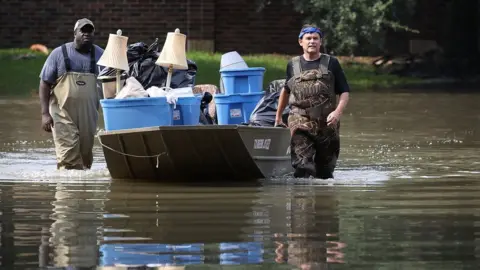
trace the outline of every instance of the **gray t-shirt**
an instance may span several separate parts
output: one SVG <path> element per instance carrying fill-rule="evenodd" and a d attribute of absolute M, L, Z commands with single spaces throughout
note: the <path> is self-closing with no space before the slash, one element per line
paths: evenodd
<path fill-rule="evenodd" d="M 61 46 L 59 46 L 52 51 L 49 55 L 41 71 L 40 75 L 40 79 L 52 84 L 66 72 L 65 64 Z M 89 73 L 90 71 L 91 56 L 90 53 L 82 54 L 76 50 L 74 42 L 70 42 L 65 44 L 67 49 L 67 53 L 70 60 L 71 71 L 76 72 Z M 103 49 L 96 45 L 94 45 L 96 62 L 97 62 L 103 53 Z M 97 65 L 96 66 L 95 72 L 97 76 L 104 67 Z"/>

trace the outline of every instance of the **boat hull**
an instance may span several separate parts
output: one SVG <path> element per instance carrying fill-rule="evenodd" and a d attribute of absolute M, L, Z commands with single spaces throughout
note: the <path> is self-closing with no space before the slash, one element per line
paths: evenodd
<path fill-rule="evenodd" d="M 158 180 L 205 179 L 243 180 L 267 178 L 285 175 L 292 171 L 289 152 L 290 138 L 289 129 L 281 128 L 234 125 L 200 125 L 198 126 L 164 126 L 113 131 L 102 131 L 98 134 L 103 150 L 108 169 L 112 178 L 121 179 L 154 179 Z"/>

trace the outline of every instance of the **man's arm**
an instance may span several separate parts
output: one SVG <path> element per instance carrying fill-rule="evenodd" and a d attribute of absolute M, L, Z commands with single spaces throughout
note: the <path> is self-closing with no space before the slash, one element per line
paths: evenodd
<path fill-rule="evenodd" d="M 339 94 L 339 99 L 336 110 L 341 115 L 348 104 L 349 98 L 350 87 L 347 81 L 347 79 L 341 66 L 338 60 L 338 59 L 335 58 L 333 68 L 332 66 L 334 77 L 335 75 L 335 91 L 338 96 Z"/>
<path fill-rule="evenodd" d="M 332 72 L 335 78 L 335 92 L 339 97 L 338 103 L 336 108 L 327 118 L 327 124 L 333 124 L 339 121 L 349 101 L 349 96 L 350 88 L 343 70 L 338 60 L 334 57 L 332 64 Z"/>
<path fill-rule="evenodd" d="M 58 75 L 58 65 L 57 61 L 58 55 L 58 48 L 51 52 L 46 61 L 40 73 L 39 94 L 41 110 L 42 127 L 45 131 L 50 132 L 53 126 L 53 120 L 49 112 L 49 106 L 50 94 L 53 82 L 55 82 Z"/>
<path fill-rule="evenodd" d="M 287 84 L 291 77 L 293 76 L 292 63 L 290 60 L 287 64 L 286 71 L 286 77 L 284 86 L 281 91 L 279 97 L 278 105 L 276 115 L 275 121 L 275 125 L 280 124 L 282 123 L 282 118 L 283 112 L 287 106 L 290 93 L 290 90 Z"/>
<path fill-rule="evenodd" d="M 279 98 L 278 104 L 275 121 L 275 124 L 278 124 L 282 123 L 282 116 L 287 104 L 289 96 L 289 94 L 285 87 L 283 87 L 280 93 Z"/>
<path fill-rule="evenodd" d="M 42 80 L 40 80 L 39 90 L 39 94 L 41 106 L 41 110 L 42 128 L 47 132 L 51 132 L 54 124 L 53 119 L 50 114 L 49 109 L 50 92 L 51 86 L 50 84 Z"/>
<path fill-rule="evenodd" d="M 349 100 L 349 92 L 343 92 L 339 97 L 339 101 L 337 107 L 335 111 L 337 111 L 338 112 L 340 116 L 344 113 L 343 112 L 347 105 Z"/>
<path fill-rule="evenodd" d="M 49 104 L 51 88 L 51 84 L 42 80 L 40 80 L 39 89 L 39 94 L 41 109 L 41 113 L 42 115 L 47 114 L 49 114 Z"/>

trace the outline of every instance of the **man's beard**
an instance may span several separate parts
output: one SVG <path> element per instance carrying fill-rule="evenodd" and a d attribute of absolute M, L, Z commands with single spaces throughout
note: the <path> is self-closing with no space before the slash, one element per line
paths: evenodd
<path fill-rule="evenodd" d="M 89 41 L 80 41 L 76 42 L 76 46 L 78 50 L 86 51 L 90 50 L 91 46 L 92 48 L 93 42 L 91 40 Z"/>

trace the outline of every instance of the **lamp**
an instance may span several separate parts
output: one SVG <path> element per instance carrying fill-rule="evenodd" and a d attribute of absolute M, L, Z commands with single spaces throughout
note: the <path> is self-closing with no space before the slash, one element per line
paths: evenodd
<path fill-rule="evenodd" d="M 170 90 L 171 79 L 172 77 L 173 69 L 182 70 L 188 69 L 185 49 L 186 45 L 186 35 L 181 33 L 178 28 L 173 32 L 169 32 L 160 55 L 155 63 L 160 66 L 168 68 L 167 82 L 165 88 L 166 91 Z"/>
<path fill-rule="evenodd" d="M 112 68 L 117 70 L 116 75 L 116 93 L 118 94 L 121 88 L 121 76 L 122 70 L 128 71 L 129 69 L 127 54 L 127 45 L 128 37 L 122 35 L 122 31 L 119 29 L 116 34 L 110 34 L 108 42 L 106 47 L 102 55 L 96 64 L 106 67 Z"/>

